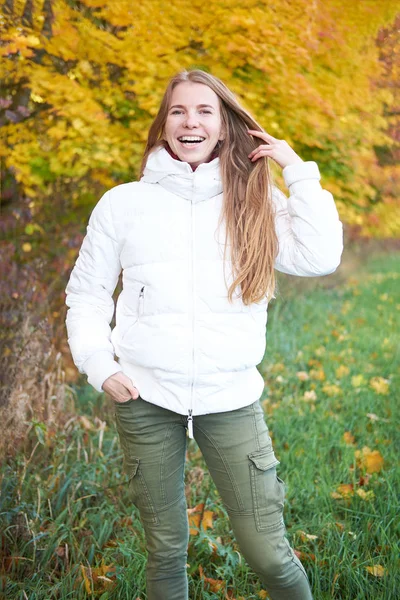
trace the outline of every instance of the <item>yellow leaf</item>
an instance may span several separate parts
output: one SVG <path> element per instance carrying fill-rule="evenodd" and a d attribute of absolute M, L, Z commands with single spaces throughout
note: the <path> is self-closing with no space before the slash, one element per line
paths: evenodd
<path fill-rule="evenodd" d="M 383 467 L 384 461 L 383 457 L 378 450 L 371 451 L 370 448 L 365 446 L 362 450 L 358 450 L 355 452 L 355 456 L 360 467 L 365 469 L 366 472 L 370 474 L 381 471 Z"/>
<path fill-rule="evenodd" d="M 361 488 L 359 488 L 356 493 L 360 497 L 364 500 L 369 501 L 367 500 L 371 500 L 375 498 L 375 495 L 373 491 L 371 490 L 367 491 Z"/>
<path fill-rule="evenodd" d="M 347 431 L 343 434 L 343 438 L 346 444 L 351 445 L 353 445 L 355 441 L 355 439 L 352 433 L 348 431 Z"/>
<path fill-rule="evenodd" d="M 350 368 L 345 365 L 341 365 L 335 370 L 336 376 L 337 378 L 341 378 L 349 374 L 350 372 Z"/>
<path fill-rule="evenodd" d="M 205 511 L 203 515 L 202 525 L 204 529 L 205 530 L 214 528 L 213 527 L 213 521 L 212 523 L 213 515 L 214 513 L 211 511 Z"/>
<path fill-rule="evenodd" d="M 343 496 L 340 494 L 336 492 L 333 492 L 330 494 L 333 499 L 342 499 Z"/>
<path fill-rule="evenodd" d="M 348 498 L 354 495 L 354 491 L 353 486 L 352 484 L 340 484 L 337 488 L 337 492 L 344 498 Z"/>
<path fill-rule="evenodd" d="M 316 380 L 321 381 L 325 380 L 326 377 L 323 369 L 311 369 L 309 374 L 311 378 L 312 379 Z"/>
<path fill-rule="evenodd" d="M 360 387 L 366 383 L 364 376 L 361 374 L 357 375 L 356 375 L 351 378 L 351 385 L 354 387 Z"/>
<path fill-rule="evenodd" d="M 386 571 L 383 566 L 379 565 L 375 565 L 371 566 L 367 566 L 366 569 L 369 573 L 376 577 L 382 577 L 386 575 Z"/>
<path fill-rule="evenodd" d="M 22 245 L 22 250 L 27 253 L 30 252 L 31 252 L 32 248 L 31 244 L 27 242 L 23 244 Z"/>
<path fill-rule="evenodd" d="M 328 384 L 328 383 L 323 386 L 322 390 L 327 396 L 331 397 L 341 395 L 343 394 L 343 390 L 338 385 L 334 384 Z"/>
<path fill-rule="evenodd" d="M 381 377 L 377 376 L 379 377 L 374 377 L 370 379 L 369 383 L 371 388 L 378 394 L 383 395 L 387 395 L 389 391 L 389 387 L 390 381 Z"/>
<path fill-rule="evenodd" d="M 82 565 L 81 566 L 81 570 L 84 581 L 85 587 L 85 589 L 88 595 L 92 595 L 91 582 L 87 575 L 87 572 L 90 573 L 90 568 L 87 568 Z"/>
<path fill-rule="evenodd" d="M 212 521 L 214 514 L 212 511 L 204 511 L 204 502 L 195 507 L 187 509 L 188 518 L 189 522 L 189 530 L 191 535 L 198 535 L 198 530 L 201 524 L 204 530 L 211 529 L 213 528 L 213 523 Z"/>

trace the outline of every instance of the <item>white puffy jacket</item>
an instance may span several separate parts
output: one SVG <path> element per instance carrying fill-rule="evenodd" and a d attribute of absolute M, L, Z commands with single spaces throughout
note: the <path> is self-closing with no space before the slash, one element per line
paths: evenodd
<path fill-rule="evenodd" d="M 176 160 L 162 147 L 149 156 L 144 175 L 140 181 L 116 186 L 104 194 L 91 214 L 86 235 L 66 289 L 68 339 L 74 361 L 79 371 L 88 375 L 88 381 L 100 392 L 107 377 L 121 370 L 131 379 L 143 399 L 189 417 L 202 414 L 232 410 L 252 403 L 262 395 L 264 382 L 256 367 L 264 357 L 268 299 L 246 307 L 239 298 L 229 304 L 224 276 L 223 249 L 224 229 L 216 229 L 222 205 L 222 185 L 218 158 L 200 165 L 193 171 L 188 163 Z M 290 192 L 289 199 L 274 186 L 273 197 L 276 207 L 276 228 L 280 249 L 274 268 L 285 273 L 312 277 L 331 273 L 339 266 L 342 250 L 342 227 L 331 193 L 321 187 L 318 165 L 313 160 L 287 166 L 283 170 L 284 181 Z M 112 297 L 122 269 L 123 289 L 116 301 L 116 327 L 111 331 L 110 326 L 115 307 Z M 226 278 L 231 282 L 229 270 L 226 265 Z"/>

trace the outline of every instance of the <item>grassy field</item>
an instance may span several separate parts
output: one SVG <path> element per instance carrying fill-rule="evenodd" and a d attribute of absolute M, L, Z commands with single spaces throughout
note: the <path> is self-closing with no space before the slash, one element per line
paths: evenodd
<path fill-rule="evenodd" d="M 335 278 L 322 278 L 302 287 L 292 278 L 281 277 L 281 293 L 270 309 L 266 355 L 261 367 L 266 383 L 262 402 L 280 464 L 278 473 L 287 483 L 286 521 L 289 539 L 301 558 L 311 579 L 315 599 L 394 600 L 400 597 L 399 530 L 399 412 L 397 406 L 399 391 L 400 254 L 379 255 L 334 286 Z M 32 423 L 24 450 L 1 467 L 1 561 L 0 598 L 24 600 L 77 599 L 91 597 L 103 599 L 144 600 L 145 545 L 142 528 L 129 499 L 110 402 L 87 386 L 77 389 L 75 414 L 61 428 L 48 429 L 41 423 Z M 194 528 L 189 547 L 188 568 L 191 600 L 212 599 L 260 599 L 268 597 L 259 582 L 243 562 L 231 533 L 226 515 L 208 475 L 195 442 L 189 442 L 187 457 L 187 497 L 190 508 L 199 507 L 190 518 Z"/>

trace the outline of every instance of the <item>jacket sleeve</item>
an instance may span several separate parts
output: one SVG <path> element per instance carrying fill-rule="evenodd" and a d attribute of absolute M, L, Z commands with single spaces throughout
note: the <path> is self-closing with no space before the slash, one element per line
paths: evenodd
<path fill-rule="evenodd" d="M 275 268 L 279 271 L 293 275 L 311 277 L 331 274 L 339 266 L 343 249 L 343 230 L 332 194 L 321 187 L 319 167 L 313 160 L 289 165 L 283 169 L 283 177 L 290 194 L 288 199 L 284 193 L 274 186 L 272 192 L 272 196 L 276 211 L 276 218 L 275 223 L 279 246 L 279 250 L 275 263 Z"/>
<path fill-rule="evenodd" d="M 74 362 L 80 373 L 87 374 L 89 383 L 97 390 L 101 392 L 104 381 L 110 376 L 123 369 L 114 359 L 114 349 L 112 344 L 110 323 L 114 313 L 115 306 L 112 296 L 117 284 L 121 268 L 117 242 L 111 214 L 110 199 L 110 192 L 106 192 L 92 211 L 87 228 L 87 233 L 83 241 L 78 257 L 65 290 L 67 309 L 66 324 L 69 345 Z"/>

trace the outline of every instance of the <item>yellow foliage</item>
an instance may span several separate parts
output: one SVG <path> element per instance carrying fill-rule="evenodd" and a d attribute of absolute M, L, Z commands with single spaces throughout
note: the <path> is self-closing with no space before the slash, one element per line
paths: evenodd
<path fill-rule="evenodd" d="M 133 5 L 130 1 L 81 0 L 82 10 L 77 11 L 67 0 L 59 0 L 53 9 L 53 19 L 45 12 L 46 3 L 33 3 L 31 27 L 21 20 L 25 2 L 16 1 L 11 12 L 4 15 L 1 75 L 11 94 L 23 84 L 31 91 L 26 106 L 31 115 L 21 120 L 11 118 L 4 126 L 5 149 L 1 151 L 6 167 L 15 168 L 17 180 L 24 189 L 48 194 L 48 182 L 56 179 L 58 186 L 67 179 L 89 189 L 98 181 L 107 186 L 131 179 L 137 172 L 149 125 L 156 112 L 168 79 L 183 68 L 200 67 L 223 79 L 267 131 L 293 145 L 306 160 L 316 160 L 321 168 L 325 185 L 334 194 L 342 219 L 365 235 L 396 236 L 400 231 L 400 220 L 397 204 L 400 188 L 400 173 L 398 164 L 380 165 L 374 148 L 398 147 L 388 131 L 397 125 L 389 110 L 394 105 L 393 82 L 398 80 L 398 61 L 390 59 L 398 54 L 399 36 L 391 25 L 398 12 L 398 1 L 352 3 L 344 0 L 328 0 L 322 4 L 301 0 L 294 3 L 269 0 L 243 5 L 233 0 L 217 0 L 210 12 L 197 0 L 189 3 L 184 0 L 151 0 Z M 278 185 L 284 183 L 278 171 Z"/>

